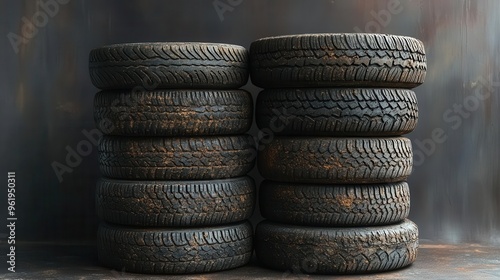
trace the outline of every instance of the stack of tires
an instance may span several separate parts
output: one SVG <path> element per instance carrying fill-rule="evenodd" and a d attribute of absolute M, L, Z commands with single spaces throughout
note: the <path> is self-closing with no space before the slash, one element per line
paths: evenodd
<path fill-rule="evenodd" d="M 96 124 L 104 135 L 98 146 L 100 168 L 103 178 L 97 183 L 97 214 L 103 221 L 98 230 L 98 257 L 102 264 L 121 271 L 162 274 L 176 274 L 210 272 L 238 267 L 248 263 L 252 253 L 253 228 L 247 220 L 252 214 L 255 202 L 255 182 L 246 175 L 254 166 L 255 144 L 252 137 L 246 134 L 252 123 L 253 112 L 252 99 L 249 93 L 239 88 L 248 81 L 248 54 L 245 48 L 233 45 L 204 43 L 141 43 L 105 46 L 91 51 L 89 68 L 93 84 L 103 90 L 95 95 L 94 112 Z"/>
<path fill-rule="evenodd" d="M 418 40 L 408 37 L 376 34 L 307 34 L 266 38 L 253 42 L 250 49 L 251 75 L 253 84 L 265 88 L 259 95 L 256 104 L 256 118 L 258 127 L 273 132 L 264 144 L 260 143 L 258 158 L 258 168 L 265 180 L 260 187 L 260 210 L 266 220 L 257 225 L 255 236 L 257 258 L 262 264 L 271 268 L 299 273 L 344 274 L 392 270 L 409 265 L 415 260 L 418 246 L 418 230 L 416 225 L 407 219 L 410 208 L 409 186 L 405 181 L 412 171 L 412 152 L 410 140 L 400 136 L 412 131 L 417 123 L 417 100 L 412 89 L 424 81 L 426 70 L 426 58 L 423 44 Z"/>

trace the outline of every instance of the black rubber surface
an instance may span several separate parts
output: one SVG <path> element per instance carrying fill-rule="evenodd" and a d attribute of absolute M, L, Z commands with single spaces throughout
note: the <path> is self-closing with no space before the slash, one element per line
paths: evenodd
<path fill-rule="evenodd" d="M 404 181 L 412 172 L 412 149 L 410 140 L 402 137 L 370 138 L 363 138 L 309 137 L 283 137 L 275 137 L 271 142 L 259 148 L 258 159 L 258 167 L 261 174 L 264 178 L 275 181 L 298 183 L 309 183 L 332 184 L 382 183 Z"/>
<path fill-rule="evenodd" d="M 156 274 L 185 274 L 210 272 L 224 270 L 242 266 L 249 262 L 252 254 L 252 226 L 247 222 L 215 227 L 193 228 L 141 228 L 116 226 L 104 223 L 99 226 L 97 244 L 99 261 L 104 265 L 119 271 Z"/>
<path fill-rule="evenodd" d="M 414 91 L 404 89 L 376 88 L 304 88 L 302 89 L 271 89 L 262 91 L 258 96 L 256 107 L 256 123 L 260 129 L 269 128 L 277 135 L 344 136 L 392 136 L 405 134 L 411 132 L 417 126 L 418 114 L 417 100 Z"/>
<path fill-rule="evenodd" d="M 219 89 L 238 88 L 246 84 L 248 77 L 248 53 L 244 47 L 226 44 L 181 42 L 135 43 L 110 45 L 94 49 L 90 52 L 89 61 L 90 76 L 93 85 L 101 89 L 124 89 L 138 87 L 147 89 L 172 88 L 190 88 Z"/>
<path fill-rule="evenodd" d="M 250 49 L 251 77 L 253 84 L 265 88 L 350 86 L 363 87 L 390 87 L 413 88 L 423 83 L 426 72 L 426 59 L 424 47 L 421 41 L 410 37 L 379 34 L 347 34 L 309 34 L 272 37 L 260 39 L 252 43 Z"/>
<path fill-rule="evenodd" d="M 97 184 L 96 197 L 97 213 L 100 218 L 107 222 L 118 224 L 136 226 L 148 226 L 161 227 L 165 226 L 182 227 L 195 227 L 226 224 L 243 221 L 249 218 L 253 212 L 256 198 L 255 183 L 252 178 L 245 176 L 231 179 L 200 181 L 127 181 L 102 178 Z"/>
<path fill-rule="evenodd" d="M 138 180 L 191 180 L 222 179 L 243 176 L 253 168 L 255 160 L 255 144 L 253 138 L 249 135 L 240 135 L 238 136 L 174 137 L 134 137 L 104 136 L 98 144 L 100 170 L 103 175 L 110 178 Z"/>
<path fill-rule="evenodd" d="M 94 118 L 99 129 L 105 133 L 111 135 L 140 136 L 186 136 L 242 134 L 249 130 L 252 123 L 253 111 L 252 96 L 244 90 L 155 90 L 153 91 L 101 91 L 94 98 Z M 110 122 L 113 128 L 108 133 Z"/>
<path fill-rule="evenodd" d="M 298 184 L 267 181 L 262 182 L 259 195 L 260 209 L 262 216 L 272 221 L 282 223 L 309 226 L 368 226 L 392 224 L 402 221 L 408 217 L 410 210 L 410 192 L 407 182 L 381 184 L 359 185 L 336 185 Z"/>
<path fill-rule="evenodd" d="M 333 227 L 305 227 L 281 224 L 265 221 L 257 225 L 255 236 L 256 250 L 257 257 L 261 264 L 270 268 L 298 273 L 315 274 L 354 274 L 393 270 L 407 266 L 415 261 L 418 248 L 418 228 L 413 222 L 406 220 L 401 223 L 393 225 L 374 227 L 337 228 Z"/>

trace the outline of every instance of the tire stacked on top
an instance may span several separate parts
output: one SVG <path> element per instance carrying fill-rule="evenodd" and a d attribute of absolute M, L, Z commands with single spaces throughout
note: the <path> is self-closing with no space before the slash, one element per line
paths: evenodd
<path fill-rule="evenodd" d="M 426 72 L 426 59 L 423 45 L 420 41 L 408 37 L 376 34 L 306 34 L 265 38 L 253 42 L 250 49 L 251 77 L 255 85 L 265 88 L 258 96 L 256 106 L 256 117 L 258 128 L 272 131 L 273 139 L 259 147 L 258 168 L 265 180 L 260 187 L 260 210 L 266 220 L 257 225 L 255 240 L 257 257 L 262 264 L 275 269 L 318 274 L 345 274 L 392 270 L 409 265 L 415 260 L 418 246 L 418 228 L 408 217 L 410 205 L 408 185 L 405 181 L 412 169 L 412 153 L 410 140 L 400 136 L 412 131 L 417 123 L 417 101 L 412 88 L 422 83 Z"/>
<path fill-rule="evenodd" d="M 100 171 L 105 176 L 97 184 L 97 213 L 103 221 L 98 230 L 98 255 L 101 263 L 117 270 L 142 273 L 169 274 L 200 273 L 229 269 L 247 264 L 252 254 L 252 228 L 247 219 L 252 215 L 255 201 L 255 182 L 246 175 L 254 165 L 255 145 L 252 137 L 246 134 L 252 123 L 252 100 L 249 92 L 238 89 L 248 81 L 248 54 L 245 48 L 233 45 L 204 43 L 137 43 L 106 46 L 92 50 L 90 54 L 90 74 L 93 84 L 103 90 L 95 95 L 94 112 L 96 124 L 104 135 L 98 146 Z"/>

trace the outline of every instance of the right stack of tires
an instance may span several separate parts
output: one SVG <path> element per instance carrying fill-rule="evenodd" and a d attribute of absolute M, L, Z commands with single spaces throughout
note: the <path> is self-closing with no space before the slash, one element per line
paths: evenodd
<path fill-rule="evenodd" d="M 423 43 L 411 37 L 376 34 L 306 34 L 265 38 L 253 42 L 250 49 L 251 77 L 254 84 L 265 89 L 259 94 L 256 104 L 256 119 L 259 129 L 272 133 L 259 145 L 258 168 L 265 180 L 260 187 L 260 210 L 265 220 L 257 225 L 255 236 L 256 255 L 261 264 L 270 268 L 298 273 L 319 274 L 351 274 L 393 270 L 404 267 L 415 261 L 418 247 L 418 230 L 416 225 L 407 219 L 410 208 L 409 186 L 406 181 L 412 170 L 412 150 L 410 140 L 400 136 L 412 131 L 417 123 L 418 113 L 416 95 L 411 89 L 423 83 L 426 71 L 426 58 Z"/>

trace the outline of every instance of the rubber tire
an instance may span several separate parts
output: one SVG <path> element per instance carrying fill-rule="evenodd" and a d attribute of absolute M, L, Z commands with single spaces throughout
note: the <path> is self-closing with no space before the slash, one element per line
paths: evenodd
<path fill-rule="evenodd" d="M 247 174 L 254 166 L 256 150 L 253 138 L 249 135 L 240 135 L 238 136 L 176 137 L 135 137 L 103 136 L 98 146 L 100 171 L 103 175 L 110 178 L 136 180 L 197 180 L 222 179 L 242 176 Z"/>
<path fill-rule="evenodd" d="M 96 199 L 97 213 L 102 220 L 110 223 L 133 226 L 172 227 L 196 227 L 226 224 L 243 221 L 251 217 L 254 210 L 256 195 L 255 182 L 251 177 L 245 176 L 231 179 L 200 181 L 127 181 L 102 178 L 97 183 Z"/>
<path fill-rule="evenodd" d="M 252 243 L 253 236 L 252 227 L 249 222 L 214 227 L 196 228 L 141 228 L 116 226 L 104 223 L 99 226 L 97 244 L 99 261 L 105 266 L 121 271 L 128 272 L 156 274 L 183 274 L 212 272 L 230 269 L 242 266 L 248 263 L 253 252 Z"/>
<path fill-rule="evenodd" d="M 89 66 L 91 81 L 99 89 L 130 89 L 137 87 L 148 89 L 169 88 L 188 88 L 225 89 L 238 88 L 246 84 L 248 80 L 248 52 L 244 47 L 235 45 L 211 43 L 172 42 L 161 42 L 157 43 L 138 43 L 120 44 L 105 46 L 91 50 L 89 57 Z"/>
<path fill-rule="evenodd" d="M 307 226 L 324 226 L 328 227 L 349 226 L 370 226 L 394 224 L 403 221 L 408 217 L 410 210 L 410 192 L 408 184 L 404 182 L 366 185 L 330 185 L 300 184 L 273 182 L 265 180 L 261 183 L 259 197 L 261 213 L 263 217 L 275 222 Z"/>
<path fill-rule="evenodd" d="M 415 261 L 418 249 L 418 227 L 412 222 L 406 219 L 404 222 L 394 225 L 371 227 L 338 228 L 332 227 L 307 227 L 281 224 L 265 221 L 257 225 L 255 236 L 255 249 L 258 260 L 264 266 L 275 269 L 295 273 L 318 274 L 356 274 L 394 270 L 407 266 Z"/>
<path fill-rule="evenodd" d="M 191 136 L 214 135 L 232 135 L 245 133 L 249 130 L 253 120 L 253 107 L 251 94 L 243 90 L 157 90 L 153 91 L 126 92 L 114 91 L 101 91 L 94 98 L 94 118 L 97 126 L 104 134 L 111 135 L 136 136 Z M 110 125 L 114 129 L 109 129 Z"/>
<path fill-rule="evenodd" d="M 402 137 L 384 138 L 353 138 L 315 137 L 276 137 L 269 144 L 259 147 L 258 162 L 258 169 L 264 178 L 275 181 L 298 183 L 343 184 L 358 184 L 381 183 L 404 181 L 412 172 L 412 148 L 410 140 Z"/>
<path fill-rule="evenodd" d="M 264 38 L 251 43 L 250 52 L 251 76 L 253 84 L 265 88 L 302 87 L 334 87 L 338 86 L 373 87 L 388 87 L 413 88 L 423 83 L 426 72 L 426 57 L 423 42 L 410 37 L 379 34 L 313 34 L 293 35 Z"/>
<path fill-rule="evenodd" d="M 418 116 L 417 100 L 414 91 L 402 89 L 356 88 L 305 88 L 303 89 L 272 89 L 262 91 L 258 96 L 256 104 L 256 123 L 260 129 L 270 128 L 277 135 L 330 136 L 393 136 L 402 135 L 413 131 L 417 124 Z"/>

